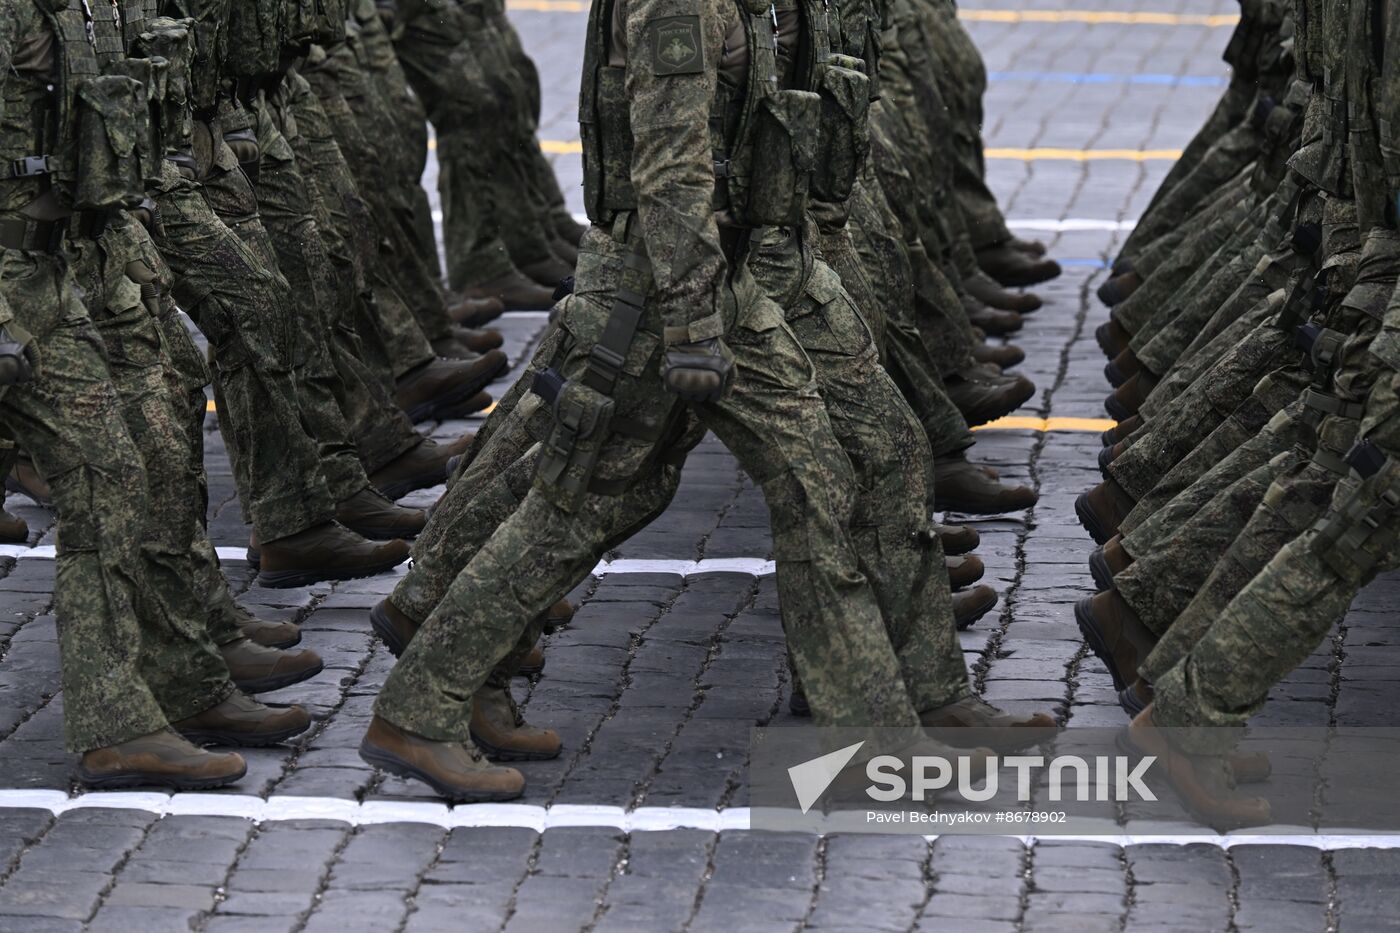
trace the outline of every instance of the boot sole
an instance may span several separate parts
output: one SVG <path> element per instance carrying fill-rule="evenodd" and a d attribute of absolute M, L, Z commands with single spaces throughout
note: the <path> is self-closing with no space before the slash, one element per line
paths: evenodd
<path fill-rule="evenodd" d="M 446 481 L 448 474 L 444 468 L 431 472 L 426 472 L 399 480 L 391 484 L 382 484 L 371 481 L 373 486 L 383 495 L 390 500 L 397 501 L 412 492 L 442 484 Z"/>
<path fill-rule="evenodd" d="M 1117 421 L 1124 421 L 1129 419 L 1136 412 L 1132 412 L 1115 397 L 1111 395 L 1105 400 L 1104 407 L 1106 412 Z"/>
<path fill-rule="evenodd" d="M 538 666 L 522 666 L 517 669 L 516 676 L 525 677 L 531 677 L 542 674 L 544 670 L 544 665 Z"/>
<path fill-rule="evenodd" d="M 471 791 L 442 784 L 429 774 L 408 764 L 397 757 L 363 741 L 359 748 L 360 757 L 370 765 L 391 774 L 401 777 L 419 781 L 429 786 L 440 796 L 455 803 L 496 802 L 512 800 L 520 797 L 521 793 L 503 792 Z"/>
<path fill-rule="evenodd" d="M 400 637 L 379 605 L 375 605 L 370 612 L 371 628 L 384 644 L 394 658 L 399 658 L 408 646 L 408 642 Z"/>
<path fill-rule="evenodd" d="M 562 748 L 551 753 L 534 752 L 517 750 L 503 748 L 480 738 L 476 732 L 472 731 L 471 736 L 475 743 L 487 757 L 493 760 L 509 762 L 520 761 L 543 761 L 557 759 L 562 752 Z"/>
<path fill-rule="evenodd" d="M 1107 535 L 1099 520 L 1088 503 L 1088 493 L 1080 495 L 1075 501 L 1075 512 L 1082 526 L 1089 534 L 1096 544 L 1103 546 L 1111 535 Z"/>
<path fill-rule="evenodd" d="M 273 732 L 250 734 L 231 731 L 207 730 L 183 731 L 177 730 L 186 740 L 196 745 L 212 745 L 254 748 L 265 747 L 279 744 L 310 729 L 311 723 L 305 725 Z"/>
<path fill-rule="evenodd" d="M 469 381 L 460 384 L 444 394 L 405 410 L 411 422 L 417 423 L 432 419 L 442 412 L 447 411 L 481 391 L 501 374 L 509 369 L 509 360 L 504 357 L 497 366 L 478 375 Z"/>
<path fill-rule="evenodd" d="M 1134 693 L 1130 686 L 1118 691 L 1117 696 L 1120 705 L 1131 718 L 1135 718 L 1139 714 L 1146 708 L 1146 704 L 1141 702 Z"/>
<path fill-rule="evenodd" d="M 969 428 L 985 424 L 1014 412 L 1035 395 L 1035 387 L 1032 383 L 1029 388 L 1025 388 L 1011 396 L 1001 405 L 994 409 L 981 413 L 975 411 L 963 412 Z"/>
<path fill-rule="evenodd" d="M 234 680 L 235 685 L 245 693 L 254 694 L 275 691 L 307 680 L 321 673 L 324 668 L 324 662 L 318 662 L 314 667 L 304 670 L 276 676 L 270 676 L 253 680 Z"/>
<path fill-rule="evenodd" d="M 1121 373 L 1114 362 L 1111 361 L 1105 365 L 1104 372 L 1106 380 L 1115 388 L 1121 386 L 1128 378 Z"/>
<path fill-rule="evenodd" d="M 285 588 L 294 588 L 322 583 L 327 583 L 359 579 L 375 576 L 393 569 L 401 564 L 404 560 L 386 561 L 352 571 L 331 571 L 319 572 L 307 570 L 262 571 L 259 563 L 256 584 L 263 587 L 276 589 Z"/>
<path fill-rule="evenodd" d="M 1101 592 L 1113 589 L 1113 574 L 1100 547 L 1091 553 L 1088 562 L 1091 574 L 1097 588 Z"/>
<path fill-rule="evenodd" d="M 1005 288 L 1020 288 L 1029 287 L 1051 281 L 1063 274 L 1063 269 L 1057 269 L 1052 272 L 1048 270 L 1040 273 L 1030 273 L 1019 275 L 1014 274 L 1001 276 L 988 273 L 992 279 Z"/>
<path fill-rule="evenodd" d="M 1101 350 L 1110 360 L 1120 352 L 1120 348 L 1116 347 L 1111 341 L 1110 323 L 1106 322 L 1098 326 L 1095 331 L 1095 338 Z"/>
<path fill-rule="evenodd" d="M 1101 448 L 1097 458 L 1098 467 L 1102 477 L 1106 480 L 1110 478 L 1110 475 L 1108 467 L 1115 458 L 1113 451 L 1113 446 L 1106 446 Z"/>
<path fill-rule="evenodd" d="M 955 617 L 955 626 L 957 630 L 961 631 L 970 627 L 990 612 L 997 606 L 999 601 L 997 598 L 993 598 L 983 607 L 974 612 L 972 615 L 964 619 Z"/>
<path fill-rule="evenodd" d="M 246 766 L 235 775 L 215 778 L 192 779 L 169 775 L 141 772 L 126 772 L 108 775 L 93 775 L 79 766 L 76 777 L 81 785 L 93 789 L 113 789 L 156 786 L 169 788 L 179 791 L 191 791 L 215 789 L 227 786 L 241 780 L 246 774 Z"/>
<path fill-rule="evenodd" d="M 1099 659 L 1112 678 L 1114 690 L 1120 692 L 1128 686 L 1116 669 L 1112 656 L 1090 612 L 1091 597 L 1086 597 L 1076 602 L 1074 612 L 1076 623 L 1088 646 Z"/>

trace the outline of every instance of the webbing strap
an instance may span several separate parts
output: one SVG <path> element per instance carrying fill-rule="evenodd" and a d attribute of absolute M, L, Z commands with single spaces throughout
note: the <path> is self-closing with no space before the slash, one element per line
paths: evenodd
<path fill-rule="evenodd" d="M 588 387 L 601 394 L 610 397 L 623 368 L 644 310 L 645 295 L 651 284 L 651 266 L 641 236 L 629 235 L 630 247 L 624 263 L 623 273 L 602 335 L 590 351 L 582 381 Z"/>
<path fill-rule="evenodd" d="M 1316 390 L 1312 388 L 1304 389 L 1302 401 L 1306 407 L 1341 417 L 1352 419 L 1359 419 L 1364 413 L 1364 405 L 1359 403 L 1347 403 L 1336 397 Z"/>

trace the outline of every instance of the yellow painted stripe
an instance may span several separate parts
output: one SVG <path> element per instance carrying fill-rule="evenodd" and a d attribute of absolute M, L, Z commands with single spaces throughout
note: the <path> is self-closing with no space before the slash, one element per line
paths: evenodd
<path fill-rule="evenodd" d="M 1238 14 L 1178 14 L 1161 12 L 1097 10 L 959 10 L 959 18 L 971 22 L 1004 23 L 1076 23 L 1094 25 L 1137 25 L 1227 27 L 1236 25 L 1239 21 Z M 507 7 L 513 11 L 559 13 L 586 13 L 591 5 L 583 0 L 508 0 Z"/>
<path fill-rule="evenodd" d="M 1007 416 L 974 428 L 973 431 L 992 430 L 1030 430 L 1044 432 L 1055 431 L 1100 433 L 1117 425 L 1114 419 L 1062 417 L 1042 418 L 1023 416 Z"/>
<path fill-rule="evenodd" d="M 541 149 L 547 154 L 578 154 L 582 152 L 581 141 L 577 140 L 540 140 Z"/>
<path fill-rule="evenodd" d="M 1182 156 L 1182 150 L 1176 149 L 1148 150 L 1115 149 L 1086 150 L 1054 148 L 989 148 L 984 151 L 987 159 L 1027 161 L 1057 160 L 1066 161 L 1092 161 L 1121 160 L 1142 162 L 1163 160 L 1176 161 Z"/>
<path fill-rule="evenodd" d="M 1239 23 L 1239 14 L 1182 14 L 1140 11 L 1084 10 L 989 10 L 958 10 L 959 19 L 974 22 L 1014 23 L 1077 23 L 1095 25 L 1134 25 L 1231 27 Z"/>

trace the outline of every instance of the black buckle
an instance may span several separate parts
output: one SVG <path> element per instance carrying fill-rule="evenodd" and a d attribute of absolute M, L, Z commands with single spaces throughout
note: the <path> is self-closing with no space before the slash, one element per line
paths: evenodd
<path fill-rule="evenodd" d="M 552 406 L 566 383 L 566 381 L 555 369 L 548 368 L 535 373 L 531 387 L 531 392 L 537 395 Z"/>
<path fill-rule="evenodd" d="M 611 382 L 615 382 L 620 374 L 625 363 L 625 357 L 599 343 L 594 345 L 589 354 L 589 368 L 594 370 Z"/>
<path fill-rule="evenodd" d="M 32 177 L 50 174 L 54 171 L 53 159 L 49 156 L 28 156 L 13 160 L 10 165 L 10 178 L 19 178 Z"/>
<path fill-rule="evenodd" d="M 556 286 L 552 295 L 552 300 L 556 303 L 573 294 L 575 285 L 575 277 L 571 275 L 561 280 Z"/>
<path fill-rule="evenodd" d="M 720 160 L 716 159 L 713 164 L 715 177 L 722 179 L 731 177 L 731 160 L 727 159 Z"/>
<path fill-rule="evenodd" d="M 1387 455 L 1376 445 L 1368 439 L 1354 444 L 1348 451 L 1344 458 L 1345 462 L 1364 479 L 1376 474 L 1384 466 L 1388 459 Z"/>

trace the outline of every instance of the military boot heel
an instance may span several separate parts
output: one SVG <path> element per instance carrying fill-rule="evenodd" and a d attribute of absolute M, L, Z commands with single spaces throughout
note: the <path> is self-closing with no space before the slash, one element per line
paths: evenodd
<path fill-rule="evenodd" d="M 402 656 L 420 625 L 396 607 L 387 597 L 374 607 L 370 613 L 370 621 L 372 629 L 395 658 Z"/>
<path fill-rule="evenodd" d="M 473 740 L 491 759 L 504 761 L 548 760 L 558 757 L 562 749 L 562 742 L 555 731 L 531 726 L 522 716 L 508 689 L 483 687 L 473 695 L 470 729 Z"/>
<path fill-rule="evenodd" d="M 94 789 L 113 789 L 144 786 L 161 786 L 184 791 L 215 789 L 237 782 L 246 774 L 246 763 L 240 755 L 233 753 L 212 753 L 198 747 L 174 732 L 163 730 L 115 745 L 84 753 L 77 768 L 77 778 L 84 786 Z"/>
<path fill-rule="evenodd" d="M 310 729 L 311 719 L 305 708 L 298 705 L 266 705 L 236 691 L 221 703 L 196 715 L 172 724 L 172 728 L 190 742 L 199 745 L 228 745 L 242 747 L 263 747 L 278 744 Z"/>
<path fill-rule="evenodd" d="M 1077 601 L 1074 612 L 1076 621 L 1089 647 L 1109 671 L 1116 691 L 1123 691 L 1137 679 L 1137 668 L 1155 646 L 1157 638 L 1140 620 L 1136 613 L 1117 590 L 1112 589 Z"/>
<path fill-rule="evenodd" d="M 425 783 L 441 796 L 452 802 L 483 802 L 512 800 L 522 795 L 526 780 L 518 770 L 488 763 L 476 749 L 459 742 L 431 740 L 403 730 L 376 715 L 372 720 L 359 748 L 360 757 L 369 764 L 386 772 Z"/>

